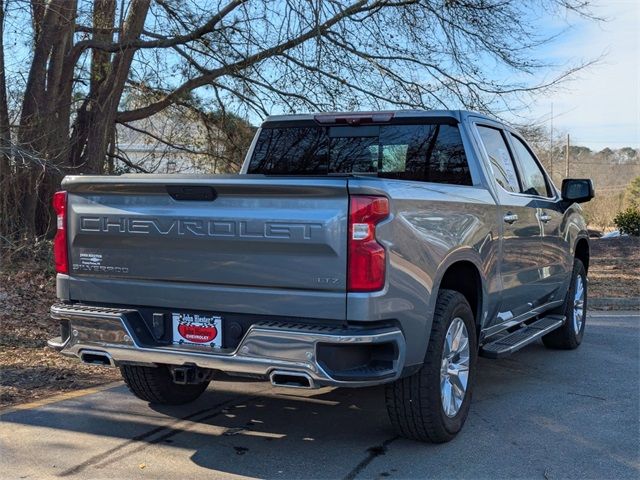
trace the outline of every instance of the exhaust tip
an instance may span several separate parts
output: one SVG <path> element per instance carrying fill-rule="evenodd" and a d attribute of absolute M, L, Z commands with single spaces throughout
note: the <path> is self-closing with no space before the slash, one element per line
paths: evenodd
<path fill-rule="evenodd" d="M 312 379 L 308 374 L 302 372 L 286 371 L 273 371 L 270 375 L 271 384 L 279 387 L 298 388 L 309 389 L 316 388 Z"/>
<path fill-rule="evenodd" d="M 93 365 L 97 365 L 113 367 L 115 365 L 112 358 L 109 354 L 105 352 L 84 350 L 80 353 L 80 358 L 83 363 Z"/>

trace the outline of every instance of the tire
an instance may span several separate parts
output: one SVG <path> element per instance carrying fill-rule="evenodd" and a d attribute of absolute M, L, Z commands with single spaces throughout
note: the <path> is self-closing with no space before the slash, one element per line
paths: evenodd
<path fill-rule="evenodd" d="M 556 312 L 566 317 L 565 323 L 559 328 L 542 337 L 542 341 L 547 348 L 558 349 L 576 349 L 581 343 L 583 338 L 586 321 L 587 303 L 587 294 L 588 286 L 585 269 L 583 263 L 579 260 L 575 258 L 574 262 L 570 286 L 564 304 Z M 580 285 L 582 285 L 583 296 L 581 306 L 576 294 L 579 290 Z M 582 314 L 581 319 L 577 314 L 581 310 Z"/>
<path fill-rule="evenodd" d="M 477 341 L 474 316 L 468 302 L 463 295 L 455 291 L 443 289 L 439 292 L 429 341 L 424 363 L 420 370 L 413 375 L 400 379 L 386 387 L 386 406 L 392 424 L 401 436 L 410 439 L 427 442 L 440 443 L 451 441 L 462 428 L 467 417 L 471 401 L 473 386 L 476 374 L 477 348 Z M 444 362 L 445 340 L 451 324 L 460 325 L 459 318 L 466 329 L 468 341 L 468 374 L 466 388 L 461 402 L 456 411 L 445 412 L 444 401 L 441 397 L 443 391 L 441 387 L 441 368 Z"/>
<path fill-rule="evenodd" d="M 153 367 L 122 365 L 120 369 L 121 374 L 126 384 L 131 392 L 140 399 L 154 404 L 175 405 L 185 404 L 195 400 L 205 391 L 210 381 L 206 381 L 198 384 L 177 384 L 173 382 L 172 376 L 168 367 L 164 365 Z"/>

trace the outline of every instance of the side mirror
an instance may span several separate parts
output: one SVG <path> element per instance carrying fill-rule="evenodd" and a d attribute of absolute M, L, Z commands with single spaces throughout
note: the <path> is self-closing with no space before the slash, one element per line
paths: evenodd
<path fill-rule="evenodd" d="M 562 199 L 570 203 L 581 203 L 590 201 L 595 195 L 594 187 L 591 179 L 564 179 L 562 183 Z"/>

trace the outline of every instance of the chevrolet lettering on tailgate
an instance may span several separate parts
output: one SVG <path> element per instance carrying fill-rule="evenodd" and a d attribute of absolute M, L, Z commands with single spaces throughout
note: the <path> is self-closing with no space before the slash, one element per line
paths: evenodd
<path fill-rule="evenodd" d="M 117 217 L 108 216 L 79 216 L 80 230 L 86 232 L 97 232 L 131 234 L 185 235 L 217 237 L 216 236 L 248 238 L 281 238 L 285 239 L 294 238 L 305 240 L 311 240 L 322 231 L 323 225 L 316 223 L 299 223 L 265 222 L 204 219 L 186 219 L 162 220 L 151 218 Z"/>

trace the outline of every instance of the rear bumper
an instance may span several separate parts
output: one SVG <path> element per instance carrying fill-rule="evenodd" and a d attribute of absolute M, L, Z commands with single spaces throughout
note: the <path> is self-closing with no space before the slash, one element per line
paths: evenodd
<path fill-rule="evenodd" d="M 369 386 L 390 382 L 400 377 L 405 361 L 406 343 L 402 332 L 398 328 L 359 329 L 318 326 L 280 322 L 265 322 L 253 324 L 233 351 L 213 353 L 203 348 L 166 345 L 153 345 L 143 327 L 135 321 L 137 314 L 136 309 L 123 309 L 78 305 L 56 304 L 51 307 L 51 317 L 67 323 L 62 336 L 49 341 L 49 346 L 68 356 L 82 358 L 83 354 L 106 354 L 114 366 L 122 364 L 152 365 L 163 364 L 180 366 L 191 365 L 238 375 L 248 375 L 267 378 L 274 372 L 289 372 L 308 375 L 314 386 Z M 378 359 L 372 357 L 378 353 L 371 353 L 372 362 L 340 371 L 335 356 L 344 351 L 347 357 L 353 356 L 355 350 L 360 354 L 364 352 L 383 352 Z M 332 355 L 323 361 L 322 355 Z"/>

